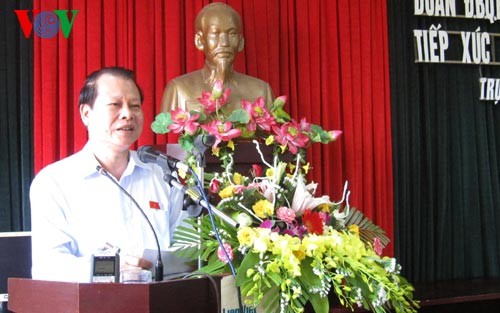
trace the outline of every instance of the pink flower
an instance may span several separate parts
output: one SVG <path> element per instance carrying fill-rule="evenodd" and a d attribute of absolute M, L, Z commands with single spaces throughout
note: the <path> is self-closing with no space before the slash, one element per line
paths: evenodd
<path fill-rule="evenodd" d="M 234 254 L 231 245 L 225 242 L 223 244 L 223 249 L 220 245 L 218 248 L 217 255 L 220 261 L 226 263 L 233 260 L 234 256 Z M 226 253 L 224 251 L 225 249 Z M 228 259 L 229 256 L 229 261 Z M 226 254 L 227 252 L 227 256 Z"/>
<path fill-rule="evenodd" d="M 223 94 L 223 83 L 221 80 L 217 80 L 214 84 L 213 88 L 212 89 L 212 94 L 211 92 L 212 99 L 214 99 L 216 100 L 221 98 Z"/>
<path fill-rule="evenodd" d="M 242 108 L 247 111 L 250 117 L 250 121 L 247 125 L 247 130 L 250 132 L 254 132 L 257 128 L 257 126 L 269 132 L 276 123 L 274 118 L 267 109 L 264 101 L 263 97 L 259 97 L 254 103 L 252 103 L 246 100 L 241 101 Z"/>
<path fill-rule="evenodd" d="M 308 121 L 304 118 L 302 118 L 300 122 L 300 130 L 303 132 L 310 132 L 311 130 L 311 124 L 307 122 Z"/>
<path fill-rule="evenodd" d="M 279 227 L 273 227 L 275 226 L 275 222 L 273 220 L 267 219 L 263 221 L 259 226 L 261 228 L 271 229 L 271 232 L 279 233 Z"/>
<path fill-rule="evenodd" d="M 277 211 L 277 217 L 287 223 L 291 223 L 295 220 L 296 216 L 295 211 L 287 207 L 283 206 L 281 207 L 279 207 Z"/>
<path fill-rule="evenodd" d="M 220 188 L 220 181 L 214 178 L 210 181 L 209 190 L 212 193 L 218 193 Z"/>
<path fill-rule="evenodd" d="M 280 105 L 282 106 L 286 103 L 287 99 L 287 96 L 283 95 L 278 97 L 274 100 L 274 104 L 276 105 Z"/>
<path fill-rule="evenodd" d="M 283 145 L 287 145 L 289 149 L 292 154 L 296 154 L 298 152 L 298 148 L 304 147 L 308 144 L 309 140 L 308 135 L 303 132 L 310 130 L 310 124 L 306 123 L 304 118 L 299 125 L 295 120 L 285 123 L 280 127 L 273 126 L 273 129 L 276 134 L 275 138 L 277 142 Z"/>
<path fill-rule="evenodd" d="M 254 177 L 261 177 L 263 173 L 262 166 L 258 164 L 252 164 L 252 170 Z"/>
<path fill-rule="evenodd" d="M 202 91 L 202 97 L 197 99 L 204 108 L 207 115 L 218 110 L 227 103 L 229 97 L 231 93 L 231 89 L 227 88 L 222 93 L 223 87 L 221 81 L 216 81 L 212 90 L 212 92 Z"/>
<path fill-rule="evenodd" d="M 219 120 L 215 120 L 205 125 L 201 125 L 201 128 L 208 132 L 208 133 L 212 134 L 217 138 L 212 148 L 217 148 L 218 144 L 222 141 L 228 141 L 232 139 L 240 136 L 242 132 L 240 129 L 234 129 L 231 122 L 224 122 L 224 123 Z"/>
<path fill-rule="evenodd" d="M 259 226 L 261 228 L 266 228 L 270 229 L 274 226 L 274 222 L 272 220 L 268 219 L 264 220 Z"/>
<path fill-rule="evenodd" d="M 246 186 L 242 185 L 236 185 L 234 191 L 235 194 L 242 194 L 247 188 Z"/>
<path fill-rule="evenodd" d="M 382 255 L 383 250 L 383 246 L 379 238 L 375 236 L 373 244 L 374 250 L 379 256 Z"/>
<path fill-rule="evenodd" d="M 190 135 L 194 135 L 198 128 L 200 124 L 195 121 L 199 118 L 200 114 L 194 114 L 192 115 L 188 112 L 178 108 L 178 109 L 171 111 L 171 118 L 173 123 L 168 126 L 168 129 L 172 131 L 177 134 L 184 131 Z"/>
<path fill-rule="evenodd" d="M 307 231 L 306 227 L 302 225 L 298 225 L 297 223 L 294 223 L 291 227 L 284 230 L 283 233 L 286 234 L 290 235 L 290 236 L 302 238 L 303 236 Z"/>
<path fill-rule="evenodd" d="M 319 214 L 325 225 L 330 225 L 330 215 L 328 213 L 324 212 L 319 212 Z"/>
<path fill-rule="evenodd" d="M 331 141 L 335 141 L 337 139 L 341 136 L 343 132 L 339 130 L 331 130 L 333 131 L 329 131 L 328 133 L 331 139 Z"/>

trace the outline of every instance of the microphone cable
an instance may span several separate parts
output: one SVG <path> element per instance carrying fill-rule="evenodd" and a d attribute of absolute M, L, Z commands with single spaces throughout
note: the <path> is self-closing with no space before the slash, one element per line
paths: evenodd
<path fill-rule="evenodd" d="M 240 312 L 244 312 L 240 287 L 236 285 L 236 277 L 237 273 L 227 251 L 226 250 L 220 237 L 218 228 L 215 223 L 214 214 L 212 210 L 210 205 L 208 205 L 207 209 L 213 230 L 216 238 L 226 257 L 227 262 L 231 270 L 232 275 L 234 278 L 237 291 L 238 301 Z M 206 203 L 209 203 L 208 198 L 201 182 L 198 176 L 190 167 L 188 171 L 192 174 L 196 181 L 199 190 L 201 195 Z"/>
<path fill-rule="evenodd" d="M 140 206 L 131 194 L 116 181 L 102 166 L 98 165 L 96 169 L 100 174 L 106 177 L 112 181 L 120 190 L 126 194 L 135 205 L 146 220 L 153 233 L 157 247 L 158 252 L 157 259 L 155 266 L 155 281 L 163 281 L 163 265 L 161 257 L 161 250 L 158 238 L 155 230 L 152 224 L 142 208 Z"/>

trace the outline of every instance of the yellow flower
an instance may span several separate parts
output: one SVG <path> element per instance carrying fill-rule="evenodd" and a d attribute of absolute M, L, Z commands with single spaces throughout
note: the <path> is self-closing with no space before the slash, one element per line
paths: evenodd
<path fill-rule="evenodd" d="M 310 163 L 308 162 L 307 164 L 302 167 L 306 175 L 309 171 L 310 167 Z"/>
<path fill-rule="evenodd" d="M 270 241 L 269 237 L 271 230 L 266 228 L 257 228 L 255 229 L 256 233 L 256 237 L 253 242 L 253 250 L 257 253 L 264 253 L 269 250 L 272 245 Z"/>
<path fill-rule="evenodd" d="M 237 238 L 240 244 L 244 246 L 248 246 L 249 247 L 253 245 L 255 238 L 256 240 L 257 235 L 253 228 L 249 227 L 243 227 L 238 230 L 237 234 Z"/>
<path fill-rule="evenodd" d="M 274 143 L 274 137 L 273 135 L 269 135 L 266 139 L 265 141 L 266 145 L 270 145 Z"/>
<path fill-rule="evenodd" d="M 348 226 L 349 231 L 357 236 L 359 236 L 359 226 L 355 224 L 352 224 Z"/>
<path fill-rule="evenodd" d="M 331 209 L 329 204 L 327 203 L 323 203 L 318 206 L 318 208 L 323 212 L 330 213 Z"/>
<path fill-rule="evenodd" d="M 301 296 L 302 295 L 302 291 L 300 285 L 294 285 L 296 286 L 292 286 L 292 289 L 293 293 L 292 298 L 295 299 Z"/>
<path fill-rule="evenodd" d="M 289 254 L 287 255 L 282 257 L 283 263 L 283 268 L 287 270 L 288 274 L 289 274 L 294 277 L 300 276 L 301 275 L 300 264 L 300 260 L 297 259 L 294 254 Z"/>
<path fill-rule="evenodd" d="M 272 203 L 267 200 L 258 200 L 252 207 L 253 210 L 256 215 L 261 218 L 265 218 L 273 214 L 274 212 L 274 208 Z"/>
<path fill-rule="evenodd" d="M 234 173 L 233 175 L 233 179 L 234 183 L 238 185 L 242 185 L 244 181 L 244 177 L 239 173 Z"/>
<path fill-rule="evenodd" d="M 306 255 L 310 257 L 322 258 L 323 254 L 326 250 L 327 245 L 329 245 L 328 241 L 327 236 L 320 236 L 313 234 L 308 234 L 310 235 L 305 236 L 302 241 L 302 248 L 305 252 Z"/>
<path fill-rule="evenodd" d="M 279 258 L 277 258 L 273 260 L 267 265 L 266 270 L 273 273 L 278 273 L 280 272 L 280 268 L 281 262 L 280 264 Z"/>
<path fill-rule="evenodd" d="M 234 143 L 232 140 L 229 140 L 228 144 L 227 142 L 227 147 L 232 149 L 234 152 L 235 148 Z"/>
<path fill-rule="evenodd" d="M 269 178 L 273 177 L 274 173 L 274 168 L 268 168 L 265 173 L 266 177 L 271 177 Z"/>
<path fill-rule="evenodd" d="M 306 255 L 305 251 L 301 249 L 302 250 L 299 250 L 293 251 L 293 253 L 298 260 L 301 261 L 305 259 Z"/>
<path fill-rule="evenodd" d="M 224 189 L 219 192 L 219 195 L 222 199 L 232 197 L 234 195 L 235 187 L 234 185 L 231 185 L 224 188 Z"/>
<path fill-rule="evenodd" d="M 215 148 L 212 148 L 212 152 L 215 156 L 219 157 L 220 149 L 219 147 Z"/>
<path fill-rule="evenodd" d="M 249 277 L 250 277 L 254 274 L 255 270 L 251 268 L 249 268 L 246 273 L 246 276 Z"/>

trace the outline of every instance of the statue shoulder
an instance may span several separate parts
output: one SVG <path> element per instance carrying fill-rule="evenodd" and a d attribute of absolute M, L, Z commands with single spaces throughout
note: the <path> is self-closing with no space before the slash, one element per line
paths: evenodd
<path fill-rule="evenodd" d="M 251 76 L 244 74 L 236 72 L 235 77 L 236 81 L 240 84 L 245 84 L 249 86 L 255 87 L 266 88 L 270 88 L 268 83 L 256 77 Z"/>
<path fill-rule="evenodd" d="M 186 109 L 187 102 L 200 96 L 203 88 L 203 76 L 201 70 L 197 70 L 174 78 L 170 80 L 165 88 L 161 102 L 162 111 L 166 112 L 179 107 L 185 109 Z"/>
<path fill-rule="evenodd" d="M 180 76 L 173 78 L 167 85 L 167 89 L 172 88 L 184 90 L 192 88 L 195 86 L 199 86 L 203 84 L 203 77 L 201 69 L 196 71 L 190 72 Z"/>
<path fill-rule="evenodd" d="M 254 101 L 259 97 L 263 97 L 266 103 L 270 105 L 274 98 L 274 94 L 269 84 L 265 81 L 258 78 L 240 73 L 235 73 L 235 79 L 238 86 L 235 91 L 239 98 Z"/>

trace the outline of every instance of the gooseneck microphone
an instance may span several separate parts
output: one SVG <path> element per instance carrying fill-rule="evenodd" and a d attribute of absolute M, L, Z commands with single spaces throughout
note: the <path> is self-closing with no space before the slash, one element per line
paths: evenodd
<path fill-rule="evenodd" d="M 190 169 L 188 165 L 174 158 L 162 153 L 155 149 L 151 146 L 141 146 L 137 151 L 137 153 L 141 161 L 145 163 L 155 163 L 164 169 L 167 165 L 169 169 L 179 169 L 187 173 Z"/>
<path fill-rule="evenodd" d="M 194 145 L 198 151 L 204 152 L 209 148 L 213 146 L 215 142 L 215 136 L 211 134 L 199 134 L 194 140 Z"/>
<path fill-rule="evenodd" d="M 140 206 L 130 193 L 119 184 L 102 166 L 98 165 L 96 169 L 101 175 L 105 176 L 109 179 L 124 193 L 128 196 L 135 205 L 147 222 L 151 229 L 156 243 L 158 252 L 157 256 L 157 260 L 155 266 L 155 281 L 163 281 L 163 265 L 161 257 L 161 250 L 158 238 L 155 230 L 152 224 L 142 208 Z"/>
<path fill-rule="evenodd" d="M 215 143 L 216 139 L 214 135 L 212 134 L 199 134 L 199 135 L 195 137 L 193 144 L 194 146 L 191 152 L 195 155 L 198 167 L 205 167 L 205 158 L 204 156 L 207 149 L 212 147 Z"/>
<path fill-rule="evenodd" d="M 211 134 L 201 134 L 197 136 L 196 136 L 194 140 L 194 146 L 197 151 L 202 154 L 209 148 L 213 146 L 215 142 L 215 136 Z"/>
<path fill-rule="evenodd" d="M 177 189 L 191 198 L 195 203 L 200 205 L 211 211 L 225 222 L 233 227 L 238 228 L 239 224 L 231 218 L 213 206 L 209 203 L 207 203 L 197 191 L 182 184 L 170 174 L 173 164 L 178 168 L 181 166 L 186 166 L 187 168 L 186 172 L 191 172 L 191 169 L 185 164 L 171 157 L 161 153 L 150 146 L 144 146 L 138 149 L 138 155 L 140 160 L 145 163 L 154 163 L 159 165 L 164 170 L 164 179 L 168 185 Z"/>
<path fill-rule="evenodd" d="M 222 220 L 226 223 L 235 228 L 239 228 L 239 223 L 219 210 L 211 204 L 206 202 L 200 194 L 194 189 L 186 186 L 182 184 L 178 181 L 172 175 L 165 173 L 164 176 L 165 181 L 171 186 L 181 191 L 189 196 L 195 203 L 200 205 L 211 211 Z"/>

